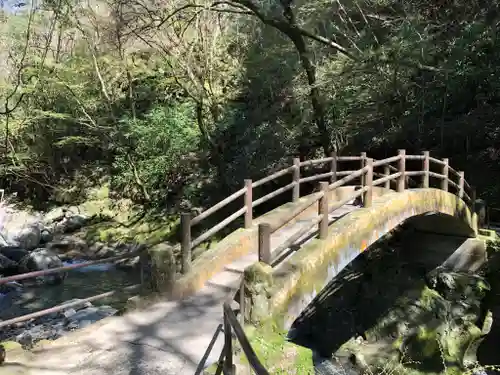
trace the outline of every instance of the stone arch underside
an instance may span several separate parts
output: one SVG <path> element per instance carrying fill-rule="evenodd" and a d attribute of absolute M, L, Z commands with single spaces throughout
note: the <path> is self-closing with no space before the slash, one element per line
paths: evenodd
<path fill-rule="evenodd" d="M 453 194 L 435 188 L 406 190 L 400 193 L 390 192 L 373 200 L 372 207 L 359 209 L 345 216 L 330 226 L 326 240 L 313 240 L 302 248 L 277 269 L 273 271 L 273 280 L 270 292 L 269 311 L 275 317 L 280 317 L 282 326 L 288 329 L 303 310 L 336 275 L 368 247 L 386 234 L 405 222 L 418 230 L 426 230 L 436 233 L 467 237 L 475 237 L 475 227 L 472 214 L 465 202 Z"/>

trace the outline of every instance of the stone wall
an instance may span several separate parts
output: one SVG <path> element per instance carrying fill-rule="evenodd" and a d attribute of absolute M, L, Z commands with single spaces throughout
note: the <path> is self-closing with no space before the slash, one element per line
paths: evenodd
<path fill-rule="evenodd" d="M 254 321 L 270 318 L 269 316 L 280 317 L 282 326 L 288 327 L 324 286 L 359 254 L 384 235 L 408 219 L 420 215 L 425 215 L 431 212 L 440 213 L 441 221 L 432 216 L 426 216 L 433 221 L 434 229 L 445 233 L 447 229 L 453 234 L 471 237 L 475 237 L 476 225 L 469 209 L 463 201 L 453 194 L 436 189 L 407 190 L 402 193 L 390 192 L 376 197 L 371 208 L 362 208 L 345 216 L 329 227 L 327 240 L 312 240 L 276 269 L 268 267 L 250 267 L 245 273 L 249 301 L 252 307 L 246 315 Z M 256 273 L 262 274 L 256 277 Z"/>

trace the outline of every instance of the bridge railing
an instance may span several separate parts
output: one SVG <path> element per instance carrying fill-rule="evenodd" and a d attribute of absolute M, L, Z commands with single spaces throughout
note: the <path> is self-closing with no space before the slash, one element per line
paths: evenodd
<path fill-rule="evenodd" d="M 106 263 L 113 263 L 122 260 L 128 259 L 139 256 L 140 262 L 140 283 L 116 290 L 114 290 L 89 297 L 80 299 L 76 301 L 61 304 L 56 306 L 20 316 L 6 320 L 0 320 L 0 330 L 5 327 L 14 325 L 26 321 L 79 306 L 85 305 L 85 303 L 103 299 L 118 295 L 124 295 L 138 290 L 144 282 L 145 277 L 144 272 L 144 265 L 147 254 L 147 249 L 142 249 L 121 255 L 112 257 L 54 268 L 44 270 L 25 273 L 7 277 L 0 278 L 0 285 L 11 283 L 33 278 L 59 273 L 64 273 L 73 270 Z"/>
<path fill-rule="evenodd" d="M 365 207 L 370 207 L 372 199 L 373 186 L 382 186 L 388 189 L 393 186 L 396 191 L 401 192 L 407 187 L 429 188 L 430 177 L 440 180 L 439 188 L 447 192 L 451 186 L 457 195 L 473 206 L 475 199 L 475 191 L 465 180 L 464 172 L 453 169 L 449 164 L 449 160 L 431 157 L 429 152 L 425 151 L 420 155 L 407 155 L 405 150 L 399 150 L 397 155 L 381 160 L 370 159 L 364 152 L 357 156 L 338 156 L 335 152 L 328 157 L 318 159 L 301 161 L 297 158 L 293 159 L 292 165 L 256 181 L 245 179 L 243 187 L 223 200 L 193 218 L 190 213 L 181 213 L 181 234 L 182 272 L 186 273 L 191 269 L 192 249 L 207 240 L 244 214 L 244 228 L 250 228 L 253 223 L 253 209 L 258 206 L 288 191 L 292 190 L 291 199 L 295 203 L 300 197 L 300 188 L 301 184 L 319 181 L 319 191 L 313 194 L 311 205 L 319 201 L 319 216 L 310 226 L 319 225 L 319 238 L 326 236 L 328 224 L 328 211 L 327 192 L 349 184 L 353 185 L 353 181 L 360 181 L 360 188 L 349 197 L 330 206 L 330 211 L 337 209 L 352 200 L 361 197 Z M 205 219 L 240 197 L 244 199 L 241 208 L 194 239 L 191 238 L 192 227 L 199 224 Z M 278 229 L 264 223 L 260 225 L 259 242 L 261 250 L 259 257 L 266 262 L 272 262 L 270 251 L 270 235 Z M 283 186 L 257 199 L 253 197 L 254 189 L 286 175 L 291 175 L 291 181 Z M 305 228 L 272 252 L 275 256 L 312 228 Z M 302 177 L 301 172 L 310 167 L 323 166 L 323 172 Z M 342 162 L 359 162 L 359 170 L 341 170 Z M 407 162 L 421 161 L 421 167 L 417 170 L 406 170 Z M 288 221 L 300 214 L 296 212 Z M 325 166 L 328 171 L 324 172 Z M 416 181 L 416 176 L 420 181 Z"/>

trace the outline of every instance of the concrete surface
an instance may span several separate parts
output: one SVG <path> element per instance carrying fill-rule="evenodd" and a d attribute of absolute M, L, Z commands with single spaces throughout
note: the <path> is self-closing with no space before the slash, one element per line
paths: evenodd
<path fill-rule="evenodd" d="M 31 352 L 8 352 L 6 363 L 0 367 L 0 375 L 123 375 L 184 375 L 194 374 L 199 363 L 218 327 L 222 322 L 222 305 L 225 300 L 235 295 L 244 269 L 257 260 L 257 250 L 255 247 L 250 253 L 225 266 L 223 270 L 206 282 L 202 289 L 193 295 L 180 301 L 171 301 L 159 302 L 143 311 L 133 311 L 121 317 L 108 318 L 94 325 L 64 337 Z M 272 237 L 272 248 L 277 247 L 291 235 L 310 223 L 317 215 L 312 215 L 280 228 Z M 208 365 L 217 361 L 223 346 L 223 334 L 218 339 L 207 362 Z M 329 217 L 333 220 L 357 208 L 347 204 Z"/>

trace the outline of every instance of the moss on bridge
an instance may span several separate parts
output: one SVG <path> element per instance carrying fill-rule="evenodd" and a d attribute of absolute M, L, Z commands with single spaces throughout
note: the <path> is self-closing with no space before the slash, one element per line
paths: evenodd
<path fill-rule="evenodd" d="M 328 235 L 325 240 L 314 239 L 304 246 L 272 273 L 272 285 L 257 287 L 247 284 L 248 290 L 256 294 L 248 296 L 253 306 L 249 316 L 255 321 L 266 319 L 271 315 L 281 318 L 283 326 L 288 327 L 300 313 L 329 281 L 359 254 L 384 235 L 408 219 L 431 212 L 441 213 L 441 228 L 436 228 L 436 221 L 432 223 L 433 229 L 445 232 L 448 228 L 452 234 L 475 237 L 475 221 L 467 205 L 455 195 L 439 190 L 430 188 L 428 189 L 407 190 L 401 193 L 389 193 L 374 199 L 372 207 L 359 209 L 345 216 L 329 227 Z M 259 292 L 265 293 L 267 298 L 260 297 Z"/>

